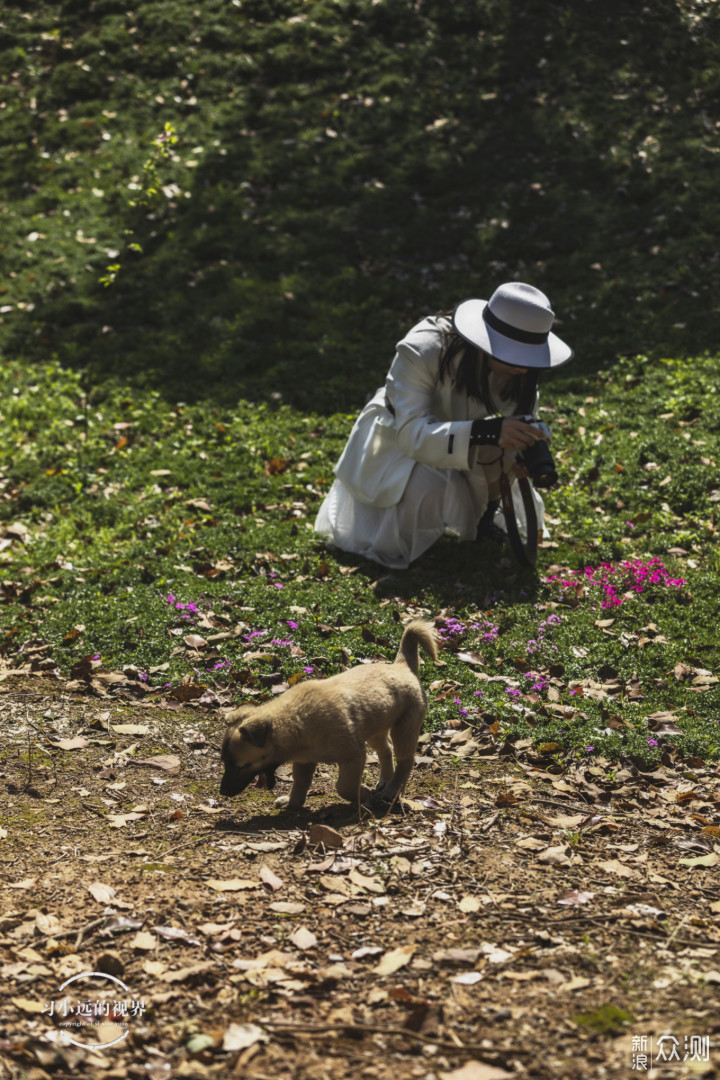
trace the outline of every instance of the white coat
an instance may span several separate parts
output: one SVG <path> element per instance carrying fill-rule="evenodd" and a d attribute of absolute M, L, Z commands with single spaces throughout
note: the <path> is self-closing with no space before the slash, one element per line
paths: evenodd
<path fill-rule="evenodd" d="M 462 539 L 474 539 L 476 526 L 488 503 L 488 479 L 497 478 L 501 466 L 510 473 L 516 454 L 502 451 L 497 446 L 470 447 L 472 421 L 490 415 L 482 402 L 456 389 L 453 370 L 441 381 L 439 375 L 439 361 L 453 327 L 445 316 L 431 316 L 422 320 L 400 341 L 385 382 L 360 413 L 334 471 L 336 479 L 318 515 L 314 528 L 340 547 L 364 555 L 389 566 L 405 567 L 445 531 L 455 532 Z M 503 415 L 516 415 L 517 402 L 499 399 L 500 382 L 491 373 L 490 390 L 494 402 Z M 432 491 L 436 493 L 434 519 L 430 509 Z M 417 500 L 425 501 L 423 511 L 418 515 Z M 536 495 L 540 515 L 543 501 Z"/>

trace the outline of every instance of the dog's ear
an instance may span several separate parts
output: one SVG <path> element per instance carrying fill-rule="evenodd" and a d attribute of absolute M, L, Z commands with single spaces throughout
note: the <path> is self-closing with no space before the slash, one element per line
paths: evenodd
<path fill-rule="evenodd" d="M 265 719 L 258 719 L 245 722 L 238 730 L 239 735 L 253 746 L 259 748 L 264 747 L 272 730 L 272 721 Z"/>
<path fill-rule="evenodd" d="M 228 726 L 232 724 L 238 725 L 251 716 L 253 712 L 258 706 L 253 704 L 245 704 L 223 714 L 225 721 Z"/>

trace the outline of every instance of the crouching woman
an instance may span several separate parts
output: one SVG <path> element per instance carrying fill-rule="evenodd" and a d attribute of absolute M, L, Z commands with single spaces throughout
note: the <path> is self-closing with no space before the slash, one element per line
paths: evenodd
<path fill-rule="evenodd" d="M 447 531 L 464 541 L 493 535 L 499 503 L 499 485 L 501 469 L 512 483 L 524 472 L 519 456 L 548 433 L 527 418 L 536 412 L 540 371 L 558 367 L 572 358 L 572 350 L 550 331 L 554 318 L 547 296 L 530 285 L 515 282 L 501 285 L 487 302 L 475 298 L 460 303 L 453 312 L 425 317 L 399 343 L 385 382 L 359 415 L 335 469 L 335 480 L 318 513 L 314 529 L 338 547 L 393 568 L 406 568 Z M 533 491 L 540 528 L 543 521 L 542 496 Z M 522 504 L 512 491 L 518 517 L 522 516 Z"/>

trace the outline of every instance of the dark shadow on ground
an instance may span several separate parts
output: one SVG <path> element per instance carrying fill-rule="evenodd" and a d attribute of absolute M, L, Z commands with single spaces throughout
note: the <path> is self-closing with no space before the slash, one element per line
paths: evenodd
<path fill-rule="evenodd" d="M 331 556 L 340 566 L 357 568 L 358 577 L 364 578 L 379 600 L 390 600 L 400 607 L 409 604 L 426 604 L 434 609 L 473 601 L 481 609 L 489 609 L 501 598 L 504 602 L 534 603 L 538 597 L 541 583 L 536 569 L 520 565 L 507 545 L 500 545 L 490 541 L 462 542 L 448 536 L 442 538 L 406 569 L 393 569 L 333 547 Z"/>
<path fill-rule="evenodd" d="M 235 817 L 220 820 L 215 823 L 215 829 L 220 832 L 252 834 L 265 830 L 290 831 L 304 830 L 314 823 L 329 824 L 335 827 L 358 825 L 358 809 L 345 802 L 328 802 L 318 807 L 305 807 L 300 810 L 277 810 L 273 813 L 257 813 L 257 809 L 254 805 L 252 816 L 242 819 L 242 808 L 238 808 Z M 376 820 L 381 820 L 390 815 L 394 817 L 402 812 L 397 803 L 391 808 L 388 803 L 378 798 L 373 800 L 369 806 L 363 807 L 362 822 L 369 824 Z M 332 854 L 332 850 L 328 848 L 328 854 Z"/>
<path fill-rule="evenodd" d="M 688 356 L 718 347 L 712 306 L 720 284 L 715 215 L 717 177 L 715 120 L 720 89 L 716 22 L 683 12 L 673 0 L 638 6 L 613 3 L 491 0 L 483 4 L 421 0 L 408 20 L 406 4 L 317 3 L 308 19 L 257 0 L 243 6 L 243 17 L 204 40 L 205 66 L 194 86 L 209 127 L 191 198 L 167 203 L 150 221 L 134 221 L 145 250 L 141 258 L 127 255 L 116 286 L 99 290 L 96 271 L 19 318 L 11 346 L 93 369 L 95 382 L 117 375 L 161 389 L 173 401 L 208 395 L 226 401 L 280 394 L 291 405 L 316 411 L 357 410 L 385 374 L 396 340 L 417 318 L 471 295 L 486 296 L 503 279 L 526 279 L 547 291 L 559 316 L 558 330 L 577 350 L 571 381 L 625 353 Z M 234 73 L 238 93 L 213 100 L 212 71 Z M 71 104 L 59 88 L 43 107 L 57 109 Z"/>

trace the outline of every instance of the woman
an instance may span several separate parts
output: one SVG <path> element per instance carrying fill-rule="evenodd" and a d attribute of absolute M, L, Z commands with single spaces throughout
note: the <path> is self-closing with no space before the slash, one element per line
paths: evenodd
<path fill-rule="evenodd" d="M 574 352 L 550 331 L 554 318 L 547 296 L 530 285 L 512 282 L 499 286 L 488 302 L 476 299 L 464 300 L 454 311 L 424 318 L 400 341 L 384 385 L 360 413 L 335 469 L 336 478 L 316 518 L 315 529 L 339 547 L 393 568 L 405 568 L 447 531 L 465 541 L 492 534 L 498 505 L 500 469 L 504 469 L 512 481 L 524 470 L 516 457 L 548 433 L 523 418 L 536 410 L 538 375 L 544 369 L 557 367 L 571 359 Z M 543 502 L 533 491 L 541 527 Z"/>

